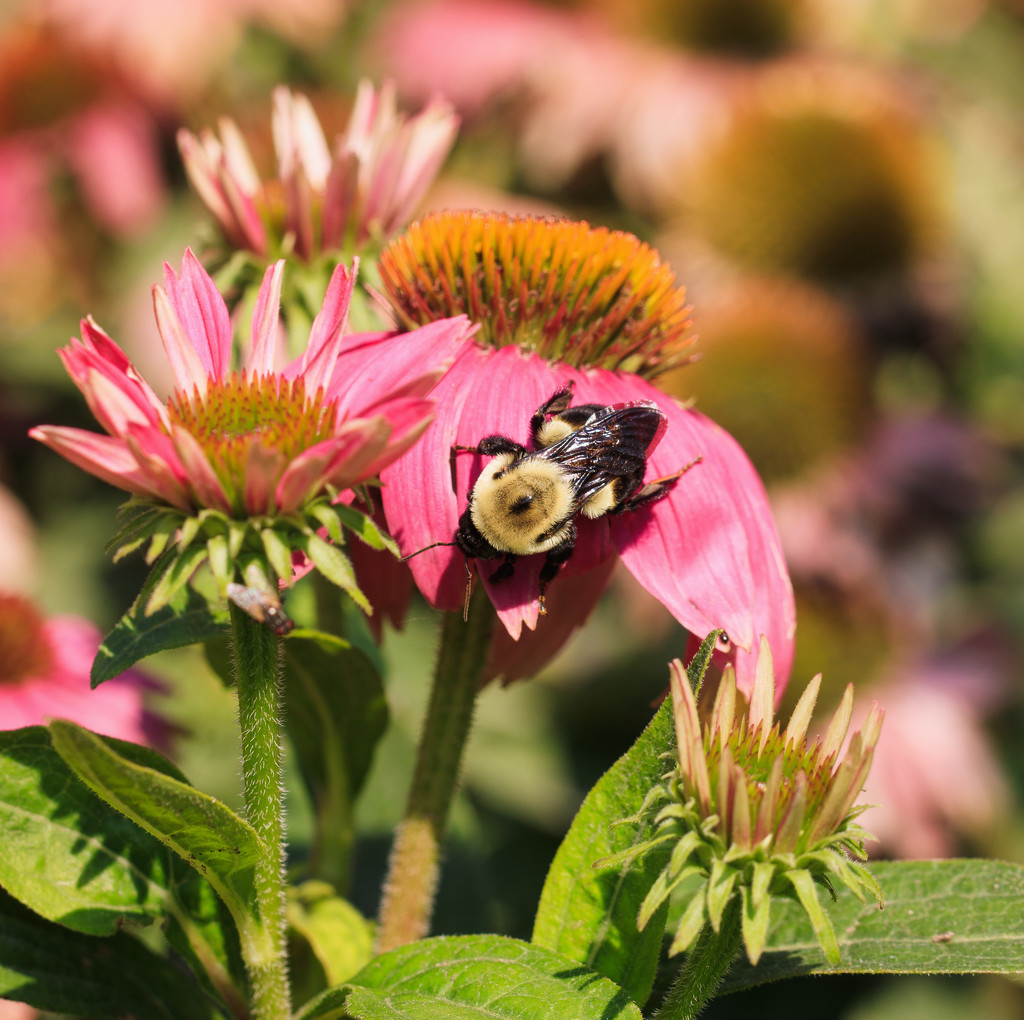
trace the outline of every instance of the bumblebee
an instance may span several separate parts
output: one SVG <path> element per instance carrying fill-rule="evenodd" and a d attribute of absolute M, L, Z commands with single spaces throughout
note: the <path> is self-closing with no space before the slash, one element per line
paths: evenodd
<path fill-rule="evenodd" d="M 454 452 L 467 451 L 492 457 L 472 487 L 453 542 L 468 558 L 505 560 L 490 577 L 492 584 L 511 577 L 517 557 L 546 553 L 540 576 L 540 613 L 545 614 L 545 589 L 573 554 L 577 535 L 576 518 L 579 514 L 592 519 L 636 510 L 665 496 L 674 482 L 700 458 L 672 475 L 643 484 L 647 457 L 660 440 L 668 420 L 652 401 L 608 406 L 597 404 L 572 405 L 573 382 L 568 383 L 537 408 L 530 421 L 531 449 L 503 435 L 488 435 L 474 447 L 456 447 Z"/>

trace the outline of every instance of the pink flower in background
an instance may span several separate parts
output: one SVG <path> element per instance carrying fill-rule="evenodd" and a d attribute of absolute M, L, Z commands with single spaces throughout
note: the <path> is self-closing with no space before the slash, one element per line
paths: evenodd
<path fill-rule="evenodd" d="M 191 513 L 205 507 L 236 517 L 292 513 L 330 486 L 341 490 L 371 477 L 419 438 L 430 418 L 434 404 L 425 396 L 470 329 L 465 320 L 439 322 L 393 341 L 382 334 L 343 337 L 355 272 L 337 266 L 304 354 L 283 368 L 277 365 L 283 260 L 268 268 L 256 303 L 245 367 L 232 369 L 232 330 L 225 301 L 191 251 L 186 251 L 180 275 L 165 265 L 164 287 L 154 287 L 155 318 L 178 385 L 169 401 L 161 401 L 116 345 L 91 318 L 81 321 L 82 336 L 60 352 L 65 366 L 108 436 L 61 426 L 39 426 L 29 433 L 82 468 L 131 493 Z M 387 341 L 387 358 L 378 356 Z"/>
<path fill-rule="evenodd" d="M 642 401 L 656 403 L 668 421 L 664 434 L 649 453 L 646 480 L 669 476 L 699 458 L 662 500 L 636 511 L 576 521 L 579 532 L 575 552 L 551 585 L 549 615 L 538 625 L 541 554 L 519 559 L 510 578 L 492 584 L 493 564 L 476 563 L 483 584 L 515 646 L 492 651 L 494 672 L 510 678 L 528 673 L 586 619 L 606 585 L 617 558 L 693 633 L 702 637 L 714 628 L 724 628 L 733 647 L 741 687 L 750 690 L 760 637 L 766 635 L 775 653 L 780 694 L 791 667 L 795 621 L 792 591 L 765 492 L 751 464 L 736 442 L 715 424 L 656 389 L 639 374 L 686 360 L 688 309 L 668 267 L 634 237 L 564 221 L 449 213 L 422 220 L 384 251 L 380 265 L 385 289 L 404 322 L 428 321 L 461 307 L 481 324 L 480 342 L 464 343 L 452 366 L 433 391 L 438 414 L 418 445 L 381 474 L 383 507 L 389 528 L 405 554 L 453 537 L 470 491 L 487 460 L 476 454 L 456 454 L 454 485 L 449 468 L 452 446 L 475 446 L 483 437 L 497 433 L 529 446 L 529 420 L 534 411 L 566 383 L 574 382 L 573 403 L 610 405 Z M 440 547 L 411 558 L 409 565 L 419 589 L 432 604 L 448 611 L 462 608 L 465 583 L 464 557 L 457 549 Z M 438 265 L 454 266 L 434 287 L 426 284 Z M 531 304 L 509 300 L 522 293 L 536 296 Z"/>
<path fill-rule="evenodd" d="M 206 0 L 148 0 L 143 4 L 132 0 L 32 0 L 36 15 L 66 37 L 71 44 L 130 80 L 135 88 L 154 100 L 174 106 L 202 92 L 225 63 L 241 39 L 248 22 L 262 22 L 302 43 L 315 44 L 341 20 L 347 6 L 334 0 L 289 0 L 288 4 L 263 0 L 223 0 L 214 4 Z"/>
<path fill-rule="evenodd" d="M 393 84 L 385 84 L 378 92 L 365 80 L 360 86 L 347 129 L 329 146 L 309 99 L 280 86 L 274 93 L 273 133 L 278 165 L 277 180 L 261 181 L 240 131 L 230 119 L 221 120 L 219 138 L 208 130 L 197 136 L 183 129 L 177 138 L 189 178 L 230 244 L 264 257 L 277 251 L 286 240 L 300 257 L 309 260 L 322 251 L 356 247 L 388 237 L 409 220 L 455 141 L 458 120 L 447 103 L 435 98 L 418 114 L 408 119 L 397 112 Z M 282 195 L 284 204 L 283 223 L 278 208 Z"/>
<path fill-rule="evenodd" d="M 91 691 L 90 670 L 101 640 L 100 631 L 86 619 L 68 616 L 45 618 L 29 600 L 21 596 L 0 593 L 0 724 L 0 729 L 13 729 L 45 723 L 51 717 L 64 717 L 102 734 L 138 743 L 162 743 L 161 727 L 155 717 L 144 711 L 143 692 L 154 683 L 133 669 Z"/>
<path fill-rule="evenodd" d="M 874 805 L 864 813 L 861 824 L 878 838 L 884 852 L 897 857 L 912 859 L 955 856 L 963 851 L 963 838 L 985 839 L 1011 807 L 1009 786 L 983 728 L 983 716 L 997 696 L 1001 678 L 992 671 L 1002 666 L 978 656 L 949 655 L 924 665 L 906 680 L 890 681 L 873 693 L 886 707 L 886 734 L 877 747 L 874 767 L 865 788 L 864 802 Z"/>

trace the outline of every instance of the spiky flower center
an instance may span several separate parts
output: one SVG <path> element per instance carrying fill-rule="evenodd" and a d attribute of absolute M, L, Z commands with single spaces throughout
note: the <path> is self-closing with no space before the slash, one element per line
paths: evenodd
<path fill-rule="evenodd" d="M 805 817 L 813 818 L 824 800 L 835 765 L 835 755 L 823 756 L 820 739 L 809 748 L 805 741 L 787 741 L 775 722 L 761 747 L 761 727 L 749 728 L 745 714 L 736 720 L 730 733 L 724 741 L 707 730 L 704 739 L 704 751 L 712 790 L 717 790 L 722 779 L 723 763 L 734 772 L 728 779 L 730 786 L 741 774 L 745 783 L 752 817 L 757 817 L 766 796 L 775 796 L 769 827 L 773 831 L 787 814 L 796 791 L 796 777 L 802 773 L 806 784 L 802 795 L 806 798 Z M 781 763 L 778 790 L 771 790 L 769 786 L 777 760 Z"/>
<path fill-rule="evenodd" d="M 245 517 L 243 496 L 246 478 L 255 462 L 263 472 L 269 471 L 275 477 L 302 452 L 333 435 L 337 417 L 336 402 L 325 401 L 321 389 L 310 397 L 301 378 L 289 380 L 270 373 L 262 375 L 234 372 L 221 379 L 209 379 L 205 393 L 176 392 L 167 405 L 171 422 L 182 427 L 196 439 L 221 483 L 234 510 Z"/>
<path fill-rule="evenodd" d="M 566 220 L 458 211 L 433 214 L 414 224 L 383 251 L 379 264 L 383 286 L 402 324 L 409 329 L 449 316 L 464 314 L 482 326 L 477 339 L 497 347 L 514 344 L 578 367 L 587 365 L 631 371 L 649 377 L 686 361 L 691 343 L 689 305 L 669 266 L 662 263 L 656 251 L 630 234 Z"/>
<path fill-rule="evenodd" d="M 27 679 L 47 675 L 52 668 L 54 660 L 54 651 L 45 631 L 45 619 L 38 609 L 27 599 L 18 595 L 0 594 L 0 685 L 15 684 Z"/>

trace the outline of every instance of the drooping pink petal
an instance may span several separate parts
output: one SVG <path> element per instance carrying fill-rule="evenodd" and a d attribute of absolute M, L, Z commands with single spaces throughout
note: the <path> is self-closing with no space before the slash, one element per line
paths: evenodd
<path fill-rule="evenodd" d="M 146 417 L 167 424 L 166 407 L 130 360 L 127 355 L 96 323 L 90 315 L 79 322 L 82 333 L 82 345 L 87 348 L 91 348 L 95 355 L 94 365 L 104 364 L 111 375 L 124 378 L 126 389 L 133 394 L 135 401 Z M 72 347 L 76 346 L 72 340 Z"/>
<path fill-rule="evenodd" d="M 185 468 L 169 436 L 162 430 L 145 426 L 129 425 L 125 441 L 149 484 L 167 503 L 187 511 L 194 509 L 193 498 Z"/>
<path fill-rule="evenodd" d="M 164 264 L 164 290 L 186 336 L 198 355 L 206 375 L 219 380 L 226 375 L 230 367 L 232 331 L 226 303 L 212 279 L 188 247 L 183 256 L 180 276 L 168 264 Z"/>
<path fill-rule="evenodd" d="M 251 343 L 247 366 L 248 371 L 253 374 L 273 373 L 279 325 L 281 292 L 285 260 L 281 259 L 269 266 L 265 272 L 258 294 L 251 325 Z"/>
<path fill-rule="evenodd" d="M 587 384 L 579 387 L 577 400 L 610 403 L 623 398 L 653 400 L 668 417 L 668 429 L 649 461 L 647 480 L 672 474 L 699 456 L 703 459 L 676 483 L 670 496 L 644 509 L 615 516 L 609 520 L 612 538 L 629 571 L 693 633 L 700 636 L 717 627 L 722 627 L 737 650 L 736 664 L 739 687 L 750 692 L 760 637 L 767 636 L 772 651 L 780 696 L 792 664 L 795 616 L 792 588 L 764 489 L 751 463 L 734 439 L 698 412 L 681 408 L 674 400 L 638 378 L 601 371 L 592 373 Z"/>
<path fill-rule="evenodd" d="M 390 432 L 386 445 L 369 459 L 360 458 L 359 462 L 344 465 L 344 472 L 342 476 L 331 474 L 330 483 L 341 488 L 343 483 L 338 478 L 352 478 L 347 484 L 352 485 L 378 474 L 385 467 L 403 455 L 420 437 L 429 425 L 435 410 L 434 400 L 420 398 L 404 398 L 380 403 L 379 414 L 372 416 L 371 420 L 382 418 L 388 422 Z"/>
<path fill-rule="evenodd" d="M 80 468 L 123 490 L 147 497 L 162 498 L 162 494 L 154 490 L 140 469 L 124 440 L 70 427 L 54 426 L 38 426 L 28 431 L 31 437 L 43 443 Z"/>

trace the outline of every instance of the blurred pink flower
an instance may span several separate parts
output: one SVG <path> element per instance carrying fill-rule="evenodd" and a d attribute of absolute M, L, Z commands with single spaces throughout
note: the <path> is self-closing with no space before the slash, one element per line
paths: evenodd
<path fill-rule="evenodd" d="M 536 186 L 553 188 L 565 183 L 589 158 L 606 153 L 610 172 L 619 193 L 635 207 L 662 209 L 679 201 L 680 169 L 700 153 L 710 135 L 723 127 L 732 104 L 758 73 L 755 63 L 699 57 L 662 46 L 623 37 L 590 11 L 560 11 L 516 0 L 437 0 L 398 6 L 383 20 L 376 46 L 382 66 L 395 77 L 404 95 L 418 100 L 439 91 L 470 119 L 507 101 L 513 106 L 525 172 Z"/>
<path fill-rule="evenodd" d="M 100 631 L 86 619 L 67 616 L 45 618 L 30 601 L 20 595 L 0 594 L 0 730 L 43 724 L 50 717 L 64 717 L 102 734 L 138 743 L 161 743 L 161 726 L 143 707 L 143 691 L 154 683 L 137 671 L 129 671 L 91 691 L 90 670 L 101 641 Z"/>
<path fill-rule="evenodd" d="M 77 465 L 128 492 L 190 513 L 208 507 L 233 517 L 292 513 L 329 487 L 345 489 L 371 477 L 410 446 L 425 429 L 434 407 L 426 394 L 469 329 L 465 320 L 447 320 L 392 340 L 386 333 L 343 337 L 355 272 L 337 266 L 303 355 L 281 369 L 277 365 L 283 259 L 267 269 L 254 310 L 250 343 L 244 368 L 232 371 L 232 328 L 224 298 L 191 252 L 186 250 L 180 275 L 165 265 L 164 287 L 154 287 L 154 307 L 158 326 L 178 387 L 167 403 L 159 400 L 119 347 L 89 318 L 81 321 L 82 336 L 60 352 L 63 362 L 108 436 L 61 426 L 39 426 L 29 433 Z"/>
<path fill-rule="evenodd" d="M 37 573 L 37 557 L 33 524 L 22 504 L 5 488 L 0 485 L 0 574 L 7 589 L 25 592 L 31 589 Z"/>
<path fill-rule="evenodd" d="M 280 86 L 274 93 L 273 133 L 278 165 L 277 180 L 261 181 L 239 129 L 228 117 L 221 120 L 219 138 L 207 130 L 197 136 L 183 129 L 177 138 L 190 180 L 230 244 L 265 257 L 290 245 L 301 258 L 309 260 L 322 251 L 349 249 L 386 238 L 409 220 L 440 167 L 455 138 L 458 120 L 447 103 L 433 98 L 420 113 L 408 119 L 397 112 L 393 84 L 387 83 L 378 91 L 363 80 L 346 130 L 330 147 L 309 99 Z M 278 206 L 283 197 L 283 223 Z"/>
<path fill-rule="evenodd" d="M 1010 808 L 1010 791 L 982 725 L 982 716 L 992 696 L 993 679 L 985 674 L 989 666 L 956 661 L 955 657 L 926 666 L 906 680 L 889 682 L 872 693 L 886 709 L 886 732 L 876 750 L 873 769 L 865 787 L 864 802 L 874 805 L 862 817 L 863 826 L 877 837 L 884 852 L 900 858 L 949 857 L 962 851 L 962 837 L 983 838 Z"/>
<path fill-rule="evenodd" d="M 129 0 L 33 0 L 37 14 L 75 46 L 130 79 L 137 90 L 164 104 L 177 105 L 203 91 L 236 47 L 248 23 L 261 21 L 301 42 L 316 43 L 341 20 L 347 6 L 334 0 L 289 0 L 288 4 L 266 0 L 148 0 L 144 4 Z"/>
<path fill-rule="evenodd" d="M 165 187 L 157 156 L 157 141 L 153 124 L 139 105 L 118 102 L 107 102 L 88 107 L 67 125 L 67 159 L 77 176 L 86 204 L 101 224 L 118 237 L 129 237 L 139 233 L 153 224 L 164 207 Z"/>
<path fill-rule="evenodd" d="M 0 1020 L 33 1020 L 40 1015 L 38 1010 L 28 1004 L 5 999 L 0 999 Z"/>

